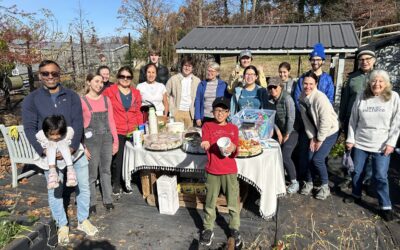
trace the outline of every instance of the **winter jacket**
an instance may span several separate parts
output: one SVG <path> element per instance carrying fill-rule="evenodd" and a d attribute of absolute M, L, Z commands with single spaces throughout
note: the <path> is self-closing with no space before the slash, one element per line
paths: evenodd
<path fill-rule="evenodd" d="M 43 148 L 37 140 L 35 135 L 42 129 L 43 120 L 50 115 L 63 115 L 66 121 L 68 126 L 72 127 L 75 132 L 70 146 L 75 150 L 78 149 L 82 137 L 83 129 L 83 118 L 80 98 L 76 93 L 69 89 L 65 88 L 61 85 L 59 85 L 60 90 L 57 94 L 55 104 L 52 99 L 49 90 L 44 87 L 39 88 L 28 95 L 24 100 L 22 107 L 22 119 L 25 133 L 30 144 L 32 145 L 40 157 L 43 153 Z"/>
<path fill-rule="evenodd" d="M 195 117 L 194 115 L 195 120 L 202 120 L 204 117 L 204 96 L 207 85 L 207 80 L 204 80 L 199 83 L 196 94 L 195 103 Z M 222 97 L 220 96 L 230 97 L 230 96 L 227 91 L 227 84 L 224 80 L 218 79 L 217 91 L 216 92 L 216 97 Z"/>
<path fill-rule="evenodd" d="M 110 98 L 111 104 L 112 104 L 115 123 L 117 129 L 117 133 L 121 135 L 126 135 L 131 132 L 139 125 L 143 123 L 143 117 L 141 111 L 140 111 L 142 100 L 141 96 L 139 91 L 133 87 L 129 88 L 131 89 L 132 101 L 131 106 L 127 112 L 124 107 L 120 96 L 120 92 L 117 84 L 113 84 L 113 85 L 104 90 L 102 94 Z"/>
<path fill-rule="evenodd" d="M 323 72 L 319 77 L 317 88 L 327 96 L 331 104 L 333 104 L 334 100 L 334 93 L 335 91 L 333 81 L 330 75 L 325 72 Z M 299 110 L 299 98 L 303 89 L 303 85 L 304 75 L 302 75 L 297 82 L 296 86 L 294 90 L 294 100 L 296 105 L 296 109 Z"/>

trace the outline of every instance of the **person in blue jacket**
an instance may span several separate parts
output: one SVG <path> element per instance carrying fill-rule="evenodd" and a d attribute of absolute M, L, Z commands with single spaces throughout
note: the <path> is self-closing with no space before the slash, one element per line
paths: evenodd
<path fill-rule="evenodd" d="M 215 62 L 208 63 L 206 79 L 200 82 L 197 88 L 196 96 L 194 106 L 195 104 L 195 114 L 194 118 L 197 126 L 201 127 L 204 122 L 208 121 L 212 121 L 214 118 L 212 111 L 212 104 L 215 98 L 224 96 L 226 97 L 230 97 L 227 91 L 227 83 L 224 81 L 218 78 L 220 72 L 220 68 L 219 64 Z"/>
<path fill-rule="evenodd" d="M 325 62 L 326 57 L 325 54 L 325 50 L 323 44 L 319 43 L 314 45 L 313 50 L 309 55 L 309 59 L 311 66 L 311 72 L 315 73 L 318 77 L 318 83 L 317 88 L 326 95 L 333 105 L 334 99 L 334 84 L 331 76 L 327 73 L 322 70 L 322 67 Z M 303 89 L 304 73 L 299 79 L 295 88 L 294 93 L 294 98 L 297 110 L 299 110 L 299 97 Z"/>
<path fill-rule="evenodd" d="M 72 127 L 74 131 L 74 135 L 71 141 L 70 148 L 71 153 L 74 153 L 79 147 L 82 138 L 83 130 L 83 121 L 82 108 L 79 96 L 73 91 L 62 86 L 60 82 L 60 67 L 55 61 L 45 60 L 39 64 L 39 77 L 43 86 L 30 93 L 24 100 L 22 107 L 22 119 L 25 133 L 29 142 L 33 147 L 39 156 L 46 156 L 46 149 L 40 145 L 35 136 L 42 128 L 43 120 L 50 115 L 63 115 L 68 126 Z M 98 231 L 96 227 L 92 225 L 88 219 L 89 215 L 90 191 L 89 186 L 88 161 L 86 157 L 82 156 L 73 163 L 78 183 L 76 190 L 76 194 L 78 225 L 77 229 L 83 231 L 90 236 L 94 236 Z M 60 245 L 69 243 L 69 230 L 68 221 L 64 207 L 63 191 L 65 183 L 57 188 L 48 190 L 48 201 L 53 217 L 57 224 L 58 228 L 58 242 Z M 66 171 L 60 171 L 59 176 L 61 180 Z M 57 159 L 61 160 L 62 156 L 57 152 Z M 48 173 L 45 173 L 45 177 L 48 178 Z"/>
<path fill-rule="evenodd" d="M 304 181 L 311 171 L 308 160 L 301 156 L 307 155 L 309 144 L 309 140 L 306 134 L 303 122 L 301 118 L 299 106 L 299 98 L 303 90 L 303 83 L 305 76 L 308 72 L 300 77 L 294 90 L 294 98 L 296 109 L 296 117 L 295 126 L 297 127 L 299 136 L 298 141 L 298 156 L 299 154 L 298 179 L 299 179 Z M 334 84 L 331 76 L 327 73 L 322 70 L 322 67 L 325 62 L 326 56 L 324 47 L 322 43 L 318 43 L 314 45 L 312 52 L 309 55 L 309 59 L 311 67 L 309 72 L 313 72 L 318 78 L 317 89 L 324 93 L 328 98 L 332 105 L 334 101 Z"/>

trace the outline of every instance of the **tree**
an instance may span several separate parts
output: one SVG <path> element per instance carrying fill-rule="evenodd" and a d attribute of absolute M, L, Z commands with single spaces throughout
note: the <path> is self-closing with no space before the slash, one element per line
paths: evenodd
<path fill-rule="evenodd" d="M 152 43 L 151 44 L 152 38 L 151 36 L 155 21 L 164 13 L 168 11 L 168 5 L 161 0 L 123 0 L 121 6 L 118 11 L 119 16 L 118 17 L 123 23 L 121 29 L 132 29 L 138 32 L 142 36 L 147 38 L 147 49 L 150 50 Z"/>

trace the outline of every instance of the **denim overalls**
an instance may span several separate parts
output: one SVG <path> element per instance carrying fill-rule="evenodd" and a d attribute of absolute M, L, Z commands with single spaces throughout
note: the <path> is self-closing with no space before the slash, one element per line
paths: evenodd
<path fill-rule="evenodd" d="M 103 198 L 103 204 L 109 204 L 113 202 L 112 197 L 111 174 L 111 169 L 113 138 L 110 130 L 108 114 L 108 105 L 106 97 L 104 95 L 104 99 L 106 111 L 102 112 L 94 112 L 85 95 L 82 97 L 91 113 L 91 119 L 88 127 L 84 129 L 85 137 L 85 144 L 91 155 L 91 159 L 89 161 L 89 181 L 91 197 L 90 198 L 90 206 L 96 205 L 96 181 L 99 174 L 100 178 L 100 181 Z"/>

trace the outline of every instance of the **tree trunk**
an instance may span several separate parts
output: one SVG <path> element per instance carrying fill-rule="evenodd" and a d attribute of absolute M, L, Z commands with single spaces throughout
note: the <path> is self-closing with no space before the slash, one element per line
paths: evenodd
<path fill-rule="evenodd" d="M 245 16 L 244 11 L 245 6 L 244 8 L 245 2 L 247 0 L 240 0 L 240 16 L 242 24 L 243 24 L 244 20 L 244 14 Z"/>
<path fill-rule="evenodd" d="M 85 65 L 84 50 L 84 41 L 82 32 L 79 33 L 80 37 L 80 42 L 81 52 L 82 68 L 84 71 L 85 69 Z"/>
<path fill-rule="evenodd" d="M 73 43 L 72 36 L 70 36 L 70 40 L 71 52 L 71 61 L 73 70 L 73 74 L 72 77 L 74 84 L 76 81 L 76 67 L 74 58 L 74 54 Z"/>
<path fill-rule="evenodd" d="M 228 0 L 223 0 L 224 12 L 224 16 L 223 21 L 224 19 L 224 24 L 228 24 L 229 23 L 229 19 L 228 15 L 229 17 L 228 4 Z"/>
<path fill-rule="evenodd" d="M 252 14 L 251 19 L 251 24 L 254 24 L 255 22 L 256 12 L 255 14 L 256 8 L 257 0 L 252 0 L 252 11 L 251 16 Z"/>
<path fill-rule="evenodd" d="M 29 83 L 30 91 L 31 92 L 35 90 L 34 82 L 34 78 L 33 74 L 32 65 L 30 64 L 28 64 L 27 67 Z M 30 54 L 30 43 L 31 42 L 27 41 L 27 53 Z"/>
<path fill-rule="evenodd" d="M 198 14 L 199 18 L 198 21 L 198 25 L 201 26 L 203 25 L 203 19 L 202 15 L 203 9 L 203 0 L 198 0 Z"/>
<path fill-rule="evenodd" d="M 305 21 L 305 12 L 304 14 L 305 10 L 304 11 L 305 7 L 306 0 L 298 0 L 297 8 L 298 10 L 298 22 L 301 23 Z"/>

